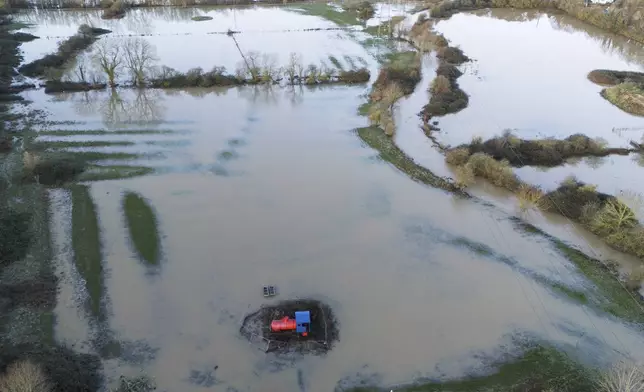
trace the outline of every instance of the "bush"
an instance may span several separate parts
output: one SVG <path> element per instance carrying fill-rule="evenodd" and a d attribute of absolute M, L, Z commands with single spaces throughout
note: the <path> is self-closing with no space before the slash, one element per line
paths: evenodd
<path fill-rule="evenodd" d="M 597 192 L 595 188 L 587 185 L 574 179 L 568 179 L 561 183 L 559 187 L 553 191 L 547 193 L 546 205 L 544 207 L 545 210 L 557 213 L 576 221 L 581 221 L 592 217 L 584 206 L 602 206 L 609 200 L 614 199 L 612 196 Z"/>
<path fill-rule="evenodd" d="M 108 8 L 104 10 L 102 15 L 102 19 L 119 19 L 124 17 L 126 13 L 128 7 L 126 3 L 120 0 L 116 0 Z"/>
<path fill-rule="evenodd" d="M 450 80 L 446 77 L 442 75 L 438 75 L 433 81 L 430 87 L 430 91 L 434 94 L 442 94 L 447 93 L 451 91 L 451 84 Z"/>
<path fill-rule="evenodd" d="M 520 183 L 519 179 L 514 173 L 511 167 L 507 161 L 498 161 L 488 155 L 481 153 L 477 153 L 470 156 L 467 165 L 470 165 L 475 176 L 485 178 L 493 184 L 511 191 L 517 191 L 519 187 Z"/>
<path fill-rule="evenodd" d="M 14 363 L 9 366 L 5 374 L 0 377 L 0 391 L 7 392 L 49 392 L 53 390 L 52 386 L 45 375 L 42 369 L 38 366 L 27 360 Z"/>
<path fill-rule="evenodd" d="M 483 152 L 499 160 L 506 160 L 516 167 L 527 165 L 535 165 L 551 167 L 562 164 L 569 158 L 580 156 L 605 156 L 611 154 L 629 155 L 630 150 L 625 148 L 607 148 L 604 140 L 594 139 L 582 134 L 574 134 L 562 140 L 552 139 L 524 140 L 507 132 L 502 136 L 493 138 L 483 142 L 459 146 L 463 148 L 468 148 L 470 153 Z"/>
<path fill-rule="evenodd" d="M 459 166 L 464 165 L 468 160 L 470 156 L 469 149 L 465 148 L 456 148 L 446 151 L 446 162 L 449 164 Z"/>
<path fill-rule="evenodd" d="M 364 0 L 366 1 L 355 2 L 349 3 L 344 6 L 345 11 L 351 11 L 356 12 L 359 19 L 365 20 L 369 19 L 373 17 L 375 13 L 375 11 L 371 2 Z"/>
<path fill-rule="evenodd" d="M 436 54 L 437 58 L 451 64 L 462 64 L 470 59 L 465 55 L 461 49 L 453 47 L 445 46 L 446 47 L 441 47 L 437 49 Z"/>
<path fill-rule="evenodd" d="M 387 62 L 382 68 L 374 84 L 374 88 L 378 89 L 383 88 L 391 83 L 395 83 L 399 85 L 406 96 L 414 91 L 415 87 L 421 79 L 421 73 L 420 75 L 421 65 L 420 58 L 415 51 L 397 53 L 389 57 Z"/>
<path fill-rule="evenodd" d="M 366 68 L 362 68 L 357 70 L 339 71 L 338 80 L 343 83 L 349 83 L 347 84 L 358 83 L 365 83 L 369 81 L 371 74 Z"/>

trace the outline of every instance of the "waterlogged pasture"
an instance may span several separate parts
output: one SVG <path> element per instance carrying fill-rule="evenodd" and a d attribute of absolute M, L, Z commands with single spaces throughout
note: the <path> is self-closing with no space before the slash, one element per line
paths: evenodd
<path fill-rule="evenodd" d="M 35 108 L 45 110 L 58 125 L 40 128 L 33 142 L 42 151 L 71 153 L 92 163 L 91 170 L 82 174 L 81 183 L 50 192 L 59 207 L 52 215 L 54 252 L 62 276 L 55 336 L 81 350 L 99 352 L 109 381 L 144 371 L 156 380 L 160 390 L 265 390 L 322 392 L 362 384 L 396 385 L 422 378 L 455 378 L 485 370 L 492 360 L 516 350 L 515 342 L 533 338 L 551 343 L 589 365 L 605 364 L 626 354 L 644 361 L 644 340 L 638 327 L 628 323 L 643 321 L 615 280 L 606 279 L 591 265 L 571 262 L 571 252 L 560 243 L 516 222 L 508 195 L 492 194 L 496 207 L 457 197 L 417 183 L 378 157 L 373 140 L 361 140 L 355 130 L 368 124 L 357 112 L 370 85 L 311 87 L 256 86 L 181 90 L 123 89 L 47 95 L 41 90 L 23 92 Z M 474 135 L 490 137 L 507 128 L 518 128 L 518 134 L 565 136 L 580 131 L 596 137 L 612 122 L 632 120 L 601 99 L 580 68 L 638 67 L 630 49 L 608 55 L 595 36 L 585 36 L 564 23 L 545 16 L 534 20 L 517 13 L 512 23 L 493 16 L 458 15 L 436 27 L 474 59 L 459 82 L 470 97 L 470 107 L 457 114 L 439 119 L 439 140 L 452 144 L 467 142 Z M 118 40 L 135 33 L 133 17 L 153 21 L 143 38 L 155 45 L 160 63 L 183 71 L 198 66 L 234 66 L 241 60 L 232 38 L 210 31 L 238 30 L 237 40 L 242 50 L 276 54 L 281 62 L 292 52 L 301 53 L 306 62 L 328 61 L 347 68 L 352 61 L 370 67 L 374 76 L 381 48 L 364 45 L 364 35 L 350 30 L 286 31 L 337 26 L 321 18 L 280 7 L 228 9 L 132 9 L 123 20 L 104 22 L 93 12 L 41 11 L 46 27 L 31 27 L 33 35 L 57 30 L 71 35 L 84 17 L 115 33 L 102 39 Z M 266 354 L 239 335 L 240 320 L 246 312 L 268 302 L 295 297 L 315 297 L 332 306 L 340 324 L 340 341 L 324 357 Z M 398 102 L 395 143 L 418 163 L 441 175 L 451 173 L 420 128 L 418 113 L 428 99 L 427 87 L 435 75 L 436 59 L 430 54 L 423 59 L 422 79 L 414 93 Z M 485 37 L 494 33 L 499 40 L 523 34 L 550 41 L 551 50 L 517 54 L 524 47 L 506 42 L 507 59 Z M 560 221 L 541 216 L 528 219 L 573 243 L 583 236 Z M 555 72 L 553 63 L 572 45 L 581 45 L 577 55 L 588 62 L 575 68 L 566 62 Z M 270 301 L 261 296 L 262 285 L 278 286 L 279 297 Z M 576 97 L 589 107 L 585 118 L 571 98 Z M 568 112 L 553 104 L 553 94 L 561 94 L 556 102 L 571 103 Z M 192 22 L 193 14 L 213 16 L 211 21 Z M 628 142 L 624 138 L 601 134 L 613 144 Z M 557 89 L 541 79 L 557 76 Z M 376 15 L 387 14 L 384 5 Z"/>

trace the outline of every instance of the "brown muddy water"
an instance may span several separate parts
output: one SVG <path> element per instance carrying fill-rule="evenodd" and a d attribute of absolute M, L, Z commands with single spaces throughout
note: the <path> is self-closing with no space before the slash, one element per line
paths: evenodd
<path fill-rule="evenodd" d="M 641 335 L 615 320 L 589 311 L 556 295 L 548 286 L 537 282 L 539 276 L 583 289 L 588 283 L 544 243 L 518 233 L 505 214 L 415 183 L 374 157 L 374 152 L 362 145 L 352 130 L 365 121 L 354 114 L 365 88 L 338 88 L 306 91 L 298 104 L 285 99 L 255 98 L 244 88 L 195 97 L 186 93 L 158 95 L 158 101 L 175 112 L 164 114 L 189 132 L 180 135 L 191 143 L 168 153 L 174 172 L 127 180 L 91 183 L 91 193 L 97 206 L 106 272 L 104 294 L 109 304 L 109 328 L 118 340 L 144 347 L 143 362 L 107 361 L 108 375 L 143 369 L 156 379 L 161 389 L 190 391 L 207 385 L 215 389 L 332 391 L 341 379 L 347 384 L 364 377 L 387 384 L 406 382 L 420 376 L 457 376 L 480 364 L 475 353 L 494 355 L 513 333 L 529 334 L 577 349 L 586 358 L 602 353 L 605 360 L 617 351 L 639 356 L 644 350 Z M 238 335 L 239 319 L 249 310 L 267 302 L 261 295 L 261 285 L 276 284 L 280 293 L 277 299 L 308 296 L 324 300 L 335 309 L 340 323 L 340 343 L 324 357 L 280 358 L 265 354 Z M 121 193 L 134 190 L 149 200 L 158 217 L 163 259 L 158 269 L 149 270 L 132 254 L 121 206 Z M 86 347 L 83 332 L 93 327 L 73 312 L 71 288 L 59 298 L 69 306 L 59 312 L 58 336 Z M 47 107 L 62 121 L 80 117 L 63 101 Z M 499 254 L 486 258 L 462 245 L 469 241 L 487 245 Z M 69 213 L 62 209 L 54 219 L 58 233 L 69 233 Z M 221 161 L 221 152 L 230 150 L 231 140 L 236 140 L 233 158 Z M 81 118 L 94 127 L 102 118 L 88 114 Z M 514 266 L 502 262 L 502 254 L 516 261 Z M 69 254 L 58 253 L 61 264 Z"/>
<path fill-rule="evenodd" d="M 162 390 L 175 391 L 298 391 L 326 392 L 361 381 L 389 384 L 405 383 L 421 377 L 457 377 L 485 365 L 489 356 L 497 356 L 514 335 L 538 337 L 572 350 L 580 359 L 593 363 L 628 355 L 644 361 L 644 341 L 639 331 L 603 313 L 575 303 L 552 288 L 554 283 L 592 292 L 591 284 L 547 243 L 517 230 L 506 211 L 459 198 L 417 183 L 376 158 L 377 153 L 364 145 L 353 130 L 367 123 L 356 112 L 369 86 L 301 89 L 247 87 L 223 90 L 154 91 L 142 98 L 136 90 L 109 91 L 48 96 L 39 91 L 24 92 L 35 108 L 45 109 L 56 121 L 77 121 L 65 129 L 149 130 L 176 131 L 168 134 L 41 136 L 42 140 L 75 141 L 103 140 L 132 141 L 134 146 L 109 147 L 111 152 L 137 151 L 154 157 L 136 160 L 159 169 L 156 174 L 132 179 L 88 183 L 99 219 L 104 273 L 102 291 L 107 321 L 99 325 L 79 310 L 86 291 L 72 260 L 70 194 L 65 190 L 55 191 L 52 222 L 59 274 L 63 277 L 55 336 L 80 350 L 93 350 L 94 337 L 108 332 L 124 349 L 119 357 L 105 360 L 105 372 L 113 381 L 121 374 L 149 373 Z M 326 356 L 280 357 L 262 352 L 239 335 L 239 323 L 245 313 L 267 302 L 260 289 L 268 284 L 278 287 L 276 300 L 307 296 L 325 301 L 334 309 L 340 325 L 340 340 Z M 134 254 L 121 201 L 126 191 L 134 191 L 146 198 L 157 216 L 162 256 L 159 266 L 146 265 Z M 431 72 L 426 72 L 417 92 L 400 103 L 397 142 L 415 158 L 420 150 L 411 148 L 416 134 L 424 138 L 415 115 L 426 101 Z M 428 58 L 425 71 L 436 65 Z M 369 55 L 363 50 L 352 55 Z"/>
<path fill-rule="evenodd" d="M 630 141 L 640 141 L 644 131 L 644 123 L 640 118 L 623 112 L 599 96 L 600 87 L 587 80 L 586 74 L 596 68 L 644 70 L 644 52 L 641 45 L 602 31 L 564 15 L 553 15 L 536 11 L 492 10 L 459 14 L 436 24 L 436 29 L 475 60 L 460 67 L 465 73 L 458 81 L 461 87 L 470 97 L 469 107 L 458 113 L 438 118 L 440 131 L 433 134 L 439 142 L 452 146 L 469 142 L 474 137 L 491 138 L 510 128 L 517 136 L 528 139 L 550 137 L 563 138 L 578 132 L 605 139 L 610 145 L 628 146 Z M 613 156 L 572 161 L 560 167 L 550 168 L 525 167 L 514 170 L 525 181 L 551 190 L 571 174 L 583 181 L 598 185 L 598 190 L 616 195 L 624 194 L 637 201 L 644 190 L 641 183 L 631 180 L 642 174 L 641 155 L 633 154 L 629 156 Z M 438 61 L 430 55 L 423 65 L 423 79 L 415 93 L 405 99 L 398 109 L 396 143 L 418 163 L 443 176 L 454 176 L 441 154 L 419 128 L 417 114 L 430 97 L 426 89 L 434 78 Z M 611 250 L 594 236 L 577 228 L 564 218 L 532 212 L 524 218 L 560 238 L 565 238 L 595 256 L 622 261 L 627 271 L 640 267 L 641 263 Z M 518 205 L 513 195 L 482 183 L 470 189 L 474 194 L 497 205 L 509 213 L 517 213 Z M 641 203 L 631 203 L 642 216 Z M 409 18 L 407 24 L 412 23 L 417 15 Z"/>

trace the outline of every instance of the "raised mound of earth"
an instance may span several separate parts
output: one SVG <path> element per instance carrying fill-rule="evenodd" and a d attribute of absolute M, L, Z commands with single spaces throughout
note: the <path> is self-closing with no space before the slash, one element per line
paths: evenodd
<path fill-rule="evenodd" d="M 337 322 L 330 307 L 320 301 L 307 299 L 281 301 L 275 304 L 263 306 L 258 310 L 247 315 L 244 319 L 239 332 L 251 342 L 261 345 L 262 349 L 267 352 L 288 353 L 296 352 L 301 353 L 322 354 L 330 350 L 334 342 L 338 340 L 338 333 Z M 272 320 L 279 320 L 285 317 L 295 318 L 295 311 L 310 311 L 310 332 L 305 336 L 292 332 L 272 332 L 270 327 Z"/>

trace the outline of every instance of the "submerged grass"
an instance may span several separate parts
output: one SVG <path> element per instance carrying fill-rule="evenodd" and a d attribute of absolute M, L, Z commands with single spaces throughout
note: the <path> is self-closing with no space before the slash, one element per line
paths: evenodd
<path fill-rule="evenodd" d="M 357 130 L 358 136 L 370 147 L 379 152 L 379 157 L 383 160 L 393 165 L 416 181 L 432 186 L 465 195 L 464 193 L 448 180 L 438 176 L 429 170 L 417 164 L 395 145 L 392 139 L 385 134 L 379 127 L 362 127 Z"/>
<path fill-rule="evenodd" d="M 34 148 L 49 149 L 62 149 L 66 148 L 89 147 L 101 147 L 124 146 L 130 146 L 136 143 L 129 141 L 42 141 L 34 144 Z"/>
<path fill-rule="evenodd" d="M 411 385 L 396 387 L 396 392 L 468 392 L 479 391 L 528 392 L 564 391 L 569 392 L 592 392 L 595 388 L 594 380 L 598 377 L 594 372 L 585 368 L 567 355 L 553 347 L 536 345 L 538 346 L 528 347 L 522 355 L 504 363 L 497 363 L 492 366 L 497 371 L 488 375 L 467 377 L 461 380 L 423 382 Z M 375 392 L 388 391 L 394 388 L 364 387 L 349 390 L 352 392 Z"/>
<path fill-rule="evenodd" d="M 513 223 L 525 233 L 541 237 L 549 241 L 555 250 L 576 266 L 582 274 L 588 278 L 602 293 L 606 300 L 600 303 L 601 308 L 606 312 L 629 322 L 644 324 L 644 313 L 642 309 L 644 302 L 639 295 L 626 288 L 617 275 L 616 271 L 598 259 L 591 257 L 538 228 L 517 218 L 512 218 Z"/>
<path fill-rule="evenodd" d="M 88 307 L 94 317 L 103 318 L 102 305 L 102 299 L 104 291 L 103 282 L 103 272 L 101 246 L 99 223 L 95 206 L 88 186 L 76 185 L 69 186 L 72 202 L 72 245 L 74 253 L 74 260 L 77 268 L 84 280 L 88 295 Z"/>
<path fill-rule="evenodd" d="M 158 221 L 155 212 L 146 199 L 134 192 L 128 192 L 124 195 L 123 202 L 123 208 L 129 231 L 130 237 L 135 248 L 141 258 L 150 265 L 158 265 L 160 260 L 160 238 L 158 230 Z"/>
<path fill-rule="evenodd" d="M 104 166 L 92 165 L 87 168 L 88 169 L 77 177 L 78 181 L 100 181 L 125 179 L 148 175 L 154 173 L 155 169 L 150 167 L 140 166 L 116 165 L 110 165 Z"/>
<path fill-rule="evenodd" d="M 177 132 L 170 130 L 43 130 L 36 133 L 37 135 L 50 136 L 68 136 L 85 135 L 89 136 L 108 135 L 146 135 L 167 134 L 171 134 Z"/>

